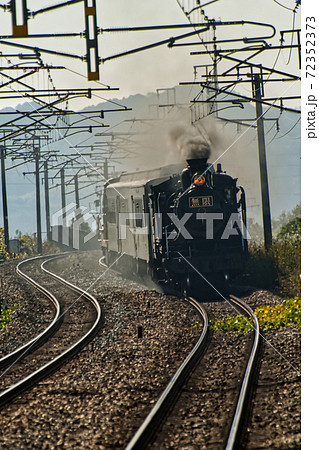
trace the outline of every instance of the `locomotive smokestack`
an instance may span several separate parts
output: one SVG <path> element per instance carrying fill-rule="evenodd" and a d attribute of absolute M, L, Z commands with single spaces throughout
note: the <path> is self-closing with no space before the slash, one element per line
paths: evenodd
<path fill-rule="evenodd" d="M 187 166 L 183 171 L 181 175 L 182 183 L 183 190 L 186 190 L 191 184 L 193 176 L 197 173 L 204 173 L 208 167 L 207 162 L 207 158 L 196 158 L 194 159 L 188 159 L 186 160 L 188 165 Z"/>
<path fill-rule="evenodd" d="M 206 170 L 207 166 L 207 159 L 209 158 L 199 158 L 195 159 L 187 159 L 188 167 L 189 168 L 192 175 L 193 175 L 197 172 L 203 172 Z"/>

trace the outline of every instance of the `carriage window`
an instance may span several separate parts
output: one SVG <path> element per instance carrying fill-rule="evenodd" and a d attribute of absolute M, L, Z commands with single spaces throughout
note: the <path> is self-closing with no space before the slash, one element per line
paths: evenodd
<path fill-rule="evenodd" d="M 119 198 L 119 211 L 122 212 L 127 212 L 125 213 L 129 212 L 128 205 L 128 200 L 126 199 L 121 198 L 120 200 Z"/>
<path fill-rule="evenodd" d="M 143 206 L 142 199 L 134 199 L 134 203 L 135 207 L 134 206 L 135 212 L 143 212 Z"/>
<path fill-rule="evenodd" d="M 112 223 L 116 223 L 116 203 L 115 198 L 108 198 L 107 201 L 107 207 L 106 212 L 107 222 Z"/>
<path fill-rule="evenodd" d="M 143 203 L 142 199 L 138 198 L 135 198 L 134 201 L 134 209 L 133 209 L 135 213 L 143 213 Z M 143 219 L 139 217 L 138 216 L 135 220 L 135 226 L 138 227 L 142 227 L 144 226 Z"/>

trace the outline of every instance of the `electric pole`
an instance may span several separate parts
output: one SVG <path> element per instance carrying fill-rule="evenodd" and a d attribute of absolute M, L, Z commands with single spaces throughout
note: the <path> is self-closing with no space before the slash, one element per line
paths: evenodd
<path fill-rule="evenodd" d="M 1 169 L 2 191 L 2 201 L 3 207 L 4 229 L 4 239 L 7 250 L 8 252 L 9 250 L 9 232 L 8 215 L 7 196 L 6 183 L 5 162 L 6 153 L 5 148 L 4 146 L 1 146 Z"/>
<path fill-rule="evenodd" d="M 47 240 L 50 241 L 52 240 L 51 228 L 50 219 L 50 213 L 49 192 L 49 187 L 48 168 L 48 164 L 46 160 L 44 163 L 44 178 L 45 198 L 45 204 L 46 222 Z"/>
<path fill-rule="evenodd" d="M 79 191 L 78 179 L 78 175 L 76 174 L 74 177 L 75 193 L 75 197 L 76 209 L 78 210 L 80 208 Z"/>
<path fill-rule="evenodd" d="M 272 243 L 272 236 L 271 219 L 270 208 L 269 193 L 267 169 L 266 152 L 265 144 L 264 125 L 262 102 L 262 88 L 260 76 L 257 74 L 252 75 L 253 91 L 253 96 L 256 100 L 256 110 L 257 128 L 258 144 L 259 162 L 261 186 L 262 213 L 263 217 L 264 244 L 266 249 L 269 249 Z"/>
<path fill-rule="evenodd" d="M 64 168 L 62 168 L 60 172 L 61 182 L 61 196 L 62 214 L 62 222 L 64 228 L 66 225 L 66 214 L 65 209 L 66 205 L 65 188 L 65 175 Z"/>
<path fill-rule="evenodd" d="M 39 145 L 37 146 L 33 143 L 33 149 L 35 160 L 35 164 L 36 186 L 36 210 L 37 232 L 37 247 L 38 253 L 42 254 L 42 241 L 41 218 L 41 210 L 40 187 L 40 178 L 39 163 L 40 139 L 39 141 Z"/>

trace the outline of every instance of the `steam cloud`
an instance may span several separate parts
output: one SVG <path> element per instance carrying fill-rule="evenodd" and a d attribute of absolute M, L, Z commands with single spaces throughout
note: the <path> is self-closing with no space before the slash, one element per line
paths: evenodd
<path fill-rule="evenodd" d="M 199 131 L 193 126 L 177 125 L 169 131 L 169 136 L 172 144 L 176 146 L 180 158 L 184 160 L 189 159 L 209 158 L 211 154 L 211 147 L 207 139 L 199 133 Z"/>
<path fill-rule="evenodd" d="M 150 123 L 153 125 L 145 132 L 135 136 L 136 144 L 134 148 L 134 157 L 126 161 L 126 171 L 150 170 L 168 165 L 180 165 L 180 173 L 186 165 L 186 159 L 197 159 L 206 157 L 211 164 L 222 163 L 222 168 L 229 174 L 238 178 L 238 185 L 242 185 L 245 189 L 249 208 L 249 217 L 254 217 L 260 224 L 261 220 L 258 154 L 256 147 L 256 141 L 252 140 L 255 134 L 254 128 L 244 133 L 239 129 L 235 130 L 234 125 L 216 120 L 210 115 L 200 120 L 195 126 L 191 124 L 191 116 L 188 108 L 177 108 L 171 111 L 170 116 Z"/>

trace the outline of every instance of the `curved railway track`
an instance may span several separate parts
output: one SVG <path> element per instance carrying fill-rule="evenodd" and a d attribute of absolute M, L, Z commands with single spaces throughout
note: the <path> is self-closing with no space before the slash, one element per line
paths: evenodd
<path fill-rule="evenodd" d="M 176 375 L 179 364 L 203 330 L 199 328 L 189 331 L 189 325 L 200 322 L 194 313 L 184 316 L 184 310 L 191 311 L 185 303 L 173 298 L 174 306 L 164 317 L 159 307 L 166 301 L 163 296 L 163 302 L 148 302 L 146 293 L 141 294 L 137 289 L 136 299 L 117 294 L 117 289 L 124 289 L 126 294 L 130 287 L 121 280 L 118 285 L 111 274 L 110 281 L 101 284 L 95 291 L 102 301 L 110 301 L 111 313 L 115 302 L 127 301 L 127 325 L 113 349 L 112 344 L 107 338 L 109 330 L 105 328 L 101 347 L 97 345 L 94 352 L 84 352 L 72 365 L 72 374 L 79 375 L 85 366 L 92 378 L 102 380 L 106 377 L 112 382 L 99 384 L 99 390 L 92 395 L 90 388 L 91 377 L 86 377 L 74 391 L 66 367 L 63 379 L 51 378 L 45 381 L 45 389 L 33 390 L 9 406 L 3 417 L 3 429 L 11 426 L 18 411 L 22 411 L 15 430 L 17 438 L 10 438 L 11 449 L 25 427 L 23 414 L 28 415 L 31 432 L 39 438 L 39 442 L 45 441 L 48 431 L 53 429 L 50 418 L 52 405 L 59 411 L 68 404 L 75 415 L 76 422 L 69 439 L 68 425 L 58 413 L 57 433 L 51 441 L 69 444 L 76 429 L 76 440 L 78 448 L 99 445 L 117 448 L 158 448 L 187 448 L 192 445 L 198 448 L 240 448 L 245 445 L 258 449 L 258 442 L 266 442 L 269 437 L 268 429 L 260 419 L 264 410 L 265 400 L 265 387 L 261 386 L 259 411 L 255 410 L 256 392 L 254 392 L 254 410 L 249 400 L 250 413 L 249 428 L 259 435 L 252 438 L 245 420 L 246 404 L 251 369 L 245 368 L 247 360 L 253 366 L 254 356 L 247 356 L 247 349 L 252 339 L 252 333 L 239 335 L 235 332 L 225 333 L 210 333 L 201 352 L 202 356 L 198 365 L 184 381 L 180 381 L 180 396 L 178 391 L 167 396 L 166 410 L 162 418 L 154 413 L 151 433 L 148 445 L 136 443 L 128 442 L 158 399 L 165 388 L 169 376 Z M 234 316 L 231 307 L 221 302 L 202 304 L 212 320 L 222 320 L 228 313 Z M 84 257 L 83 267 L 78 263 L 71 265 L 75 272 L 69 275 L 85 284 L 87 271 L 92 270 L 92 264 Z M 31 430 L 37 414 L 32 415 L 32 409 L 41 411 L 40 417 L 46 417 L 47 429 L 43 429 L 43 419 L 38 424 L 39 429 Z M 178 318 L 183 319 L 183 332 L 177 336 L 166 332 L 173 329 Z M 136 323 L 143 325 L 143 339 L 138 339 L 136 335 Z M 248 300 L 254 307 L 258 306 L 263 293 Z M 102 297 L 115 282 L 115 296 Z M 169 351 L 159 352 L 163 345 L 162 332 Z M 134 322 L 136 311 L 140 311 L 138 322 Z M 243 439 L 238 443 L 241 428 L 244 433 Z M 236 398 L 241 398 L 240 406 L 234 405 Z M 166 327 L 166 319 L 175 317 Z M 283 442 L 282 435 L 278 433 L 278 442 Z M 171 399 L 175 405 L 168 411 Z M 99 428 L 94 427 L 99 416 Z M 255 354 L 258 342 L 254 339 Z M 258 323 L 254 326 L 258 337 Z M 100 264 L 107 267 L 102 257 Z M 66 270 L 64 262 L 59 269 Z M 269 362 L 268 377 L 272 369 Z M 93 272 L 96 278 L 97 263 Z M 132 370 L 126 365 L 131 362 Z M 109 324 L 111 329 L 113 324 L 112 319 Z M 173 368 L 169 368 L 168 364 L 174 364 Z M 174 315 L 180 306 L 181 311 Z M 156 320 L 149 321 L 154 315 Z M 104 403 L 101 409 L 101 398 Z M 110 370 L 106 362 L 110 362 Z"/>
<path fill-rule="evenodd" d="M 150 442 L 158 425 L 165 420 L 167 413 L 171 408 L 181 389 L 184 381 L 190 374 L 192 369 L 197 363 L 203 353 L 208 334 L 208 319 L 207 314 L 202 305 L 192 298 L 186 298 L 199 312 L 203 321 L 203 330 L 201 336 L 192 350 L 183 362 L 172 378 L 161 396 L 127 446 L 126 450 L 144 449 L 146 445 Z M 234 413 L 227 439 L 226 450 L 231 450 L 238 447 L 243 430 L 245 420 L 248 410 L 247 400 L 248 400 L 256 363 L 260 332 L 258 320 L 251 308 L 241 300 L 231 294 L 228 300 L 235 308 L 239 314 L 243 314 L 251 318 L 253 322 L 253 328 L 254 334 L 250 352 L 242 380 L 239 395 L 234 409 Z M 99 264 L 104 267 L 108 267 L 104 261 L 104 257 L 99 259 Z"/>
<path fill-rule="evenodd" d="M 105 261 L 104 263 L 105 258 L 103 255 L 99 260 L 98 262 L 100 266 L 105 267 L 103 268 L 108 268 L 108 267 L 105 263 Z"/>
<path fill-rule="evenodd" d="M 241 434 L 243 425 L 248 408 L 247 402 L 254 373 L 254 368 L 256 364 L 257 354 L 259 343 L 259 339 L 260 333 L 258 319 L 250 307 L 241 300 L 234 296 L 230 296 L 230 301 L 246 313 L 253 320 L 254 326 L 254 337 L 252 346 L 246 367 L 239 395 L 236 406 L 235 412 L 226 445 L 226 450 L 230 450 L 236 448 L 235 446 L 239 444 Z"/>
<path fill-rule="evenodd" d="M 199 311 L 203 321 L 203 329 L 199 339 L 194 347 L 173 376 L 163 393 L 127 446 L 125 450 L 145 449 L 149 445 L 158 429 L 159 425 L 163 422 L 172 408 L 176 399 L 181 391 L 183 384 L 203 354 L 208 335 L 208 318 L 205 310 L 200 303 L 191 298 L 186 299 Z M 254 335 L 253 342 L 242 380 L 240 391 L 236 404 L 235 411 L 228 436 L 225 449 L 230 450 L 238 447 L 242 431 L 244 420 L 247 413 L 247 401 L 249 394 L 255 366 L 259 341 L 259 328 L 258 321 L 251 308 L 238 298 L 231 296 L 229 300 L 241 314 L 243 313 L 251 317 L 254 323 Z"/>
<path fill-rule="evenodd" d="M 17 265 L 16 272 L 23 278 L 42 293 L 50 300 L 52 304 L 55 309 L 55 314 L 53 319 L 47 328 L 31 340 L 0 359 L 0 369 L 1 369 L 24 357 L 37 346 L 42 344 L 44 342 L 54 333 L 56 329 L 59 325 L 61 313 L 61 304 L 54 295 L 30 277 L 23 272 L 22 267 L 26 265 L 32 261 L 37 261 L 42 259 L 45 257 L 41 256 L 39 257 L 32 258 L 23 261 Z"/>
<path fill-rule="evenodd" d="M 62 323 L 65 318 L 68 311 L 79 299 L 88 301 L 94 309 L 95 318 L 87 331 L 79 337 L 78 335 L 75 341 L 52 358 L 51 355 L 47 362 L 35 368 L 34 364 L 28 365 L 30 373 L 4 389 L 0 394 L 0 407 L 10 401 L 34 384 L 58 368 L 82 349 L 91 341 L 96 334 L 102 322 L 102 313 L 101 308 L 96 299 L 87 292 L 68 282 L 44 267 L 48 263 L 57 259 L 66 256 L 67 254 L 32 258 L 19 264 L 17 268 L 17 273 L 48 297 L 55 306 L 55 315 L 49 326 L 41 333 L 26 344 L 17 349 L 0 360 L 0 368 L 10 364 L 12 365 L 1 374 L 1 378 L 5 375 L 8 370 L 17 364 L 26 364 L 27 355 L 32 352 L 31 358 L 36 353 L 32 353 L 51 338 L 60 339 L 55 333 L 60 326 L 59 333 L 62 328 Z M 37 262 L 42 259 L 46 260 L 41 265 L 41 270 L 47 275 L 55 279 L 61 285 L 70 289 L 79 296 L 71 301 L 70 305 L 66 305 L 65 311 L 62 313 L 61 303 L 57 300 L 56 296 L 33 278 L 25 273 L 25 266 Z M 70 318 L 67 323 L 63 324 L 67 332 L 70 324 Z M 48 353 L 51 354 L 51 347 Z M 19 369 L 24 371 L 24 367 Z"/>

